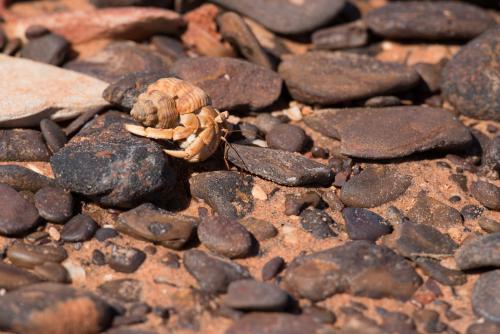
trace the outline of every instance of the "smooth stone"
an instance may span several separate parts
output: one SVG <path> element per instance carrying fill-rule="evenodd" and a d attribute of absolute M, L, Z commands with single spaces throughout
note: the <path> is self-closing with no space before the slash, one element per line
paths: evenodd
<path fill-rule="evenodd" d="M 280 119 L 271 115 L 270 113 L 259 113 L 256 117 L 254 121 L 254 125 L 263 133 L 266 134 L 271 131 L 271 129 L 275 126 L 283 123 L 284 122 Z"/>
<path fill-rule="evenodd" d="M 458 246 L 449 235 L 441 233 L 438 229 L 426 224 L 419 224 L 408 221 L 404 221 L 394 226 L 394 232 L 382 238 L 382 243 L 401 255 L 408 258 L 413 259 L 420 256 L 425 257 L 436 257 L 449 255 L 453 255 Z"/>
<path fill-rule="evenodd" d="M 49 33 L 37 38 L 31 39 L 21 50 L 19 55 L 23 58 L 30 59 L 34 61 L 48 64 L 58 66 L 62 64 L 68 56 L 70 49 L 70 45 L 66 39 L 56 34 Z"/>
<path fill-rule="evenodd" d="M 425 192 L 421 191 L 418 195 L 414 205 L 407 213 L 408 218 L 415 223 L 426 224 L 439 227 L 446 227 L 461 226 L 463 223 L 463 219 L 459 211 L 428 196 Z"/>
<path fill-rule="evenodd" d="M 41 37 L 45 35 L 50 34 L 50 30 L 45 27 L 41 25 L 31 25 L 26 29 L 25 33 L 25 37 L 29 40 Z"/>
<path fill-rule="evenodd" d="M 484 154 L 484 162 L 487 167 L 494 171 L 495 171 L 500 174 L 500 136 L 496 136 L 496 137 L 490 140 L 489 142 L 486 146 Z"/>
<path fill-rule="evenodd" d="M 273 278 L 284 268 L 285 262 L 283 258 L 279 256 L 276 256 L 271 259 L 267 262 L 266 262 L 261 271 L 261 276 L 263 281 L 267 281 L 272 279 Z"/>
<path fill-rule="evenodd" d="M 152 35 L 160 33 L 169 34 L 178 34 L 185 24 L 180 15 L 170 10 L 155 8 L 124 7 L 126 8 L 111 8 L 99 9 L 66 11 L 9 20 L 5 28 L 9 35 L 24 38 L 24 34 L 28 27 L 34 25 L 42 25 L 52 32 L 65 38 L 72 44 L 78 44 L 100 39 L 107 39 L 144 40 Z"/>
<path fill-rule="evenodd" d="M 41 277 L 45 281 L 57 283 L 70 283 L 71 281 L 70 275 L 67 270 L 64 266 L 58 263 L 52 262 L 46 262 L 34 267 L 33 271 L 37 276 Z"/>
<path fill-rule="evenodd" d="M 230 282 L 227 293 L 224 297 L 223 300 L 224 305 L 231 308 L 240 310 L 265 311 L 275 311 L 284 309 L 287 305 L 289 301 L 289 297 L 287 293 L 275 285 L 267 283 L 263 283 L 252 279 L 247 279 Z"/>
<path fill-rule="evenodd" d="M 448 101 L 461 113 L 470 117 L 481 119 L 500 121 L 500 90 L 499 86 L 500 78 L 500 55 L 497 51 L 497 46 L 500 41 L 500 25 L 487 31 L 461 48 L 446 65 L 443 71 L 441 86 L 443 97 Z"/>
<path fill-rule="evenodd" d="M 190 191 L 192 196 L 203 200 L 220 216 L 225 218 L 234 219 L 240 218 L 246 215 L 252 211 L 254 206 L 253 197 L 251 193 L 254 182 L 252 177 L 243 175 L 237 172 L 225 171 L 214 171 L 210 172 L 204 172 L 191 176 L 189 180 L 190 186 Z"/>
<path fill-rule="evenodd" d="M 167 36 L 160 35 L 156 35 L 151 38 L 150 43 L 154 46 L 155 50 L 163 56 L 168 58 L 169 62 L 173 62 L 178 59 L 188 56 L 186 52 L 185 47 L 180 41 L 174 38 Z"/>
<path fill-rule="evenodd" d="M 125 279 L 115 279 L 105 282 L 97 287 L 97 291 L 101 294 L 107 297 L 118 301 L 127 303 L 138 302 L 142 300 L 143 289 L 144 283 L 138 280 L 134 279 L 123 278 Z"/>
<path fill-rule="evenodd" d="M 383 218 L 377 214 L 369 210 L 361 208 L 344 208 L 342 211 L 342 215 L 345 221 L 347 233 L 350 239 L 355 240 L 364 240 L 375 241 L 382 236 L 392 232 L 392 228 L 389 224 L 385 222 Z"/>
<path fill-rule="evenodd" d="M 301 55 L 285 55 L 279 67 L 278 71 L 283 78 L 293 98 L 299 101 L 310 104 L 331 105 L 339 103 L 369 98 L 374 96 L 405 91 L 417 84 L 420 78 L 414 69 L 396 63 L 382 62 L 368 56 L 345 52 L 312 51 Z"/>
<path fill-rule="evenodd" d="M 357 175 L 350 178 L 341 189 L 340 194 L 340 198 L 343 203 L 348 206 L 366 208 L 375 207 L 394 200 L 401 196 L 413 182 L 411 176 L 400 174 L 399 172 L 383 166 L 372 166 L 367 168 Z"/>
<path fill-rule="evenodd" d="M 465 274 L 460 271 L 451 269 L 444 267 L 436 260 L 429 258 L 422 257 L 418 257 L 415 261 L 418 266 L 429 276 L 442 284 L 450 286 L 462 285 L 467 282 L 467 278 Z"/>
<path fill-rule="evenodd" d="M 106 87 L 107 83 L 82 74 L 26 59 L 16 58 L 0 55 L 0 76 L 10 79 L 0 81 L 0 90 L 1 94 L 0 103 L 0 127 L 24 127 L 37 126 L 42 119 L 50 117 L 53 121 L 61 121 L 71 119 L 89 110 L 103 107 L 108 104 L 101 96 L 102 92 Z"/>
<path fill-rule="evenodd" d="M 300 222 L 303 229 L 309 233 L 316 239 L 323 239 L 331 237 L 337 236 L 336 230 L 338 230 L 338 227 L 335 221 L 324 211 L 319 209 L 313 208 L 309 208 L 300 213 Z"/>
<path fill-rule="evenodd" d="M 133 207 L 136 203 L 154 195 L 169 191 L 175 183 L 174 171 L 169 167 L 167 159 L 159 145 L 146 138 L 138 137 L 133 135 L 124 129 L 124 124 L 133 122 L 129 116 L 123 113 L 111 111 L 99 117 L 90 125 L 86 127 L 51 158 L 51 166 L 58 184 L 63 188 L 88 197 L 104 206 Z M 118 167 L 120 172 L 115 172 Z"/>
<path fill-rule="evenodd" d="M 253 111 L 265 108 L 272 104 L 278 99 L 281 94 L 282 88 L 282 80 L 278 74 L 269 69 L 238 59 L 222 57 L 200 57 L 196 58 L 187 58 L 179 59 L 170 66 L 169 70 L 172 75 L 191 82 L 201 88 L 210 96 L 213 106 L 220 110 L 236 111 L 240 110 L 245 111 L 249 110 Z"/>
<path fill-rule="evenodd" d="M 403 258 L 384 246 L 379 246 L 367 241 L 358 240 L 330 249 L 295 258 L 293 262 L 289 264 L 284 274 L 284 284 L 288 290 L 313 301 L 320 301 L 337 293 L 346 292 L 356 296 L 363 296 L 371 298 L 392 298 L 402 300 L 408 300 L 422 283 L 422 280 L 409 263 Z"/>
<path fill-rule="evenodd" d="M 115 229 L 111 228 L 99 228 L 96 232 L 95 237 L 99 242 L 103 242 L 107 240 L 118 236 L 119 234 Z"/>
<path fill-rule="evenodd" d="M 209 255 L 199 250 L 190 250 L 183 253 L 183 262 L 186 269 L 196 280 L 202 291 L 215 294 L 226 292 L 229 284 L 233 281 L 250 278 L 250 274 L 246 268 L 238 264 L 225 259 Z"/>
<path fill-rule="evenodd" d="M 7 249 L 7 257 L 10 261 L 12 263 L 18 266 L 31 269 L 46 262 L 53 262 L 60 263 L 66 259 L 67 259 L 68 255 L 65 249 L 60 246 L 38 245 L 33 245 L 20 242 L 16 242 Z"/>
<path fill-rule="evenodd" d="M 473 140 L 469 131 L 451 112 L 437 108 L 403 106 L 405 107 L 370 108 L 327 109 L 314 112 L 304 120 L 309 127 L 327 136 L 341 140 L 341 153 L 353 157 L 373 159 L 382 159 L 402 157 L 407 156 L 413 153 L 431 150 L 450 150 L 467 146 Z"/>
<path fill-rule="evenodd" d="M 500 233 L 493 233 L 479 237 L 463 244 L 457 251 L 455 254 L 455 259 L 458 267 L 462 270 L 466 270 L 482 268 L 500 268 Z"/>
<path fill-rule="evenodd" d="M 255 239 L 259 241 L 264 241 L 270 239 L 274 237 L 278 234 L 278 230 L 274 226 L 274 225 L 267 221 L 253 218 L 254 217 L 246 217 L 238 222 L 245 227 L 248 232 L 250 232 Z"/>
<path fill-rule="evenodd" d="M 390 3 L 385 6 L 375 9 L 367 13 L 364 19 L 370 29 L 377 34 L 390 39 L 441 40 L 458 39 L 460 40 L 473 38 L 489 28 L 495 25 L 495 20 L 488 12 L 478 7 L 466 3 L 448 1 L 430 2 L 406 1 L 404 2 Z"/>
<path fill-rule="evenodd" d="M 364 106 L 370 108 L 382 108 L 387 107 L 398 106 L 403 105 L 401 101 L 398 97 L 394 96 L 377 96 L 369 99 L 365 101 Z"/>
<path fill-rule="evenodd" d="M 324 50 L 335 50 L 353 48 L 364 46 L 368 43 L 368 33 L 367 28 L 364 22 L 360 20 L 351 22 L 317 30 L 312 34 L 312 42 L 315 49 Z"/>
<path fill-rule="evenodd" d="M 253 334 L 257 333 L 276 334 L 300 334 L 309 333 L 311 334 L 318 333 L 320 325 L 310 316 L 306 315 L 295 315 L 287 313 L 279 313 L 251 312 L 241 317 L 232 324 L 226 332 L 226 334 Z"/>
<path fill-rule="evenodd" d="M 61 240 L 68 242 L 81 242 L 90 240 L 95 234 L 98 228 L 97 223 L 90 217 L 84 214 L 78 214 L 66 223 L 61 231 Z"/>
<path fill-rule="evenodd" d="M 244 226 L 235 221 L 226 218 L 215 216 L 209 216 L 202 218 L 197 230 L 198 238 L 202 244 L 215 254 L 231 258 L 245 257 L 249 254 L 252 246 L 252 242 L 251 235 Z"/>
<path fill-rule="evenodd" d="M 116 222 L 115 227 L 120 232 L 131 236 L 140 240 L 146 240 L 165 247 L 175 249 L 180 249 L 190 240 L 198 223 L 198 219 L 192 217 L 170 212 L 157 208 L 153 204 L 145 203 L 131 210 L 120 214 Z"/>
<path fill-rule="evenodd" d="M 471 192 L 475 199 L 479 201 L 483 205 L 488 208 L 493 210 L 500 211 L 500 188 L 493 184 L 488 182 L 482 181 L 472 182 L 471 188 Z"/>
<path fill-rule="evenodd" d="M 228 160 L 240 168 L 248 172 L 281 185 L 290 186 L 302 186 L 314 184 L 327 185 L 333 181 L 333 173 L 328 167 L 315 161 L 306 158 L 299 154 L 278 150 L 241 145 L 236 144 L 232 144 L 228 151 Z"/>
<path fill-rule="evenodd" d="M 306 2 L 299 1 L 279 0 L 270 1 L 264 0 L 244 1 L 246 0 L 212 0 L 212 2 L 251 18 L 264 26 L 274 32 L 282 34 L 297 34 L 309 32 L 317 28 L 326 24 L 338 15 L 345 5 L 345 0 L 309 0 Z"/>
<path fill-rule="evenodd" d="M 24 198 L 13 188 L 5 184 L 0 184 L 0 235 L 10 237 L 19 237 L 34 229 L 39 223 L 39 215 L 35 206 Z"/>
<path fill-rule="evenodd" d="M 169 63 L 159 54 L 145 46 L 129 41 L 117 41 L 109 44 L 102 50 L 96 54 L 86 58 L 79 58 L 65 64 L 64 68 L 83 73 L 109 83 L 115 82 L 124 76 L 133 73 L 151 72 L 153 73 L 166 71 Z"/>
<path fill-rule="evenodd" d="M 245 59 L 252 63 L 271 69 L 273 68 L 273 64 L 271 62 L 269 57 L 261 46 L 251 29 L 245 22 L 243 18 L 234 12 L 227 12 L 217 17 L 217 22 L 219 26 L 219 30 L 222 37 L 237 49 Z"/>
<path fill-rule="evenodd" d="M 40 128 L 43 136 L 51 152 L 54 153 L 63 147 L 67 143 L 68 139 L 64 131 L 53 121 L 49 119 L 43 119 L 40 123 Z"/>
<path fill-rule="evenodd" d="M 495 220 L 484 217 L 481 217 L 478 222 L 480 227 L 486 232 L 489 233 L 495 233 L 500 232 L 500 222 L 499 222 Z"/>
<path fill-rule="evenodd" d="M 77 333 L 97 333 L 105 330 L 110 326 L 115 313 L 112 307 L 95 295 L 89 292 L 72 288 L 65 285 L 54 283 L 40 283 L 19 289 L 8 293 L 0 298 L 0 330 L 21 333 L 50 333 L 59 334 L 72 332 Z"/>
<path fill-rule="evenodd" d="M 290 152 L 301 152 L 305 148 L 308 138 L 306 134 L 303 129 L 297 126 L 290 124 L 280 124 L 273 127 L 266 135 L 266 140 L 269 147 L 273 149 L 278 149 Z"/>
<path fill-rule="evenodd" d="M 310 191 L 299 195 L 289 194 L 285 195 L 285 215 L 289 216 L 294 215 L 298 216 L 305 209 L 309 207 L 316 208 L 320 207 L 322 203 L 320 195 L 315 191 Z"/>
<path fill-rule="evenodd" d="M 39 131 L 26 129 L 15 129 L 11 130 L 0 130 L 0 161 L 49 161 L 50 154 L 45 144 Z"/>
<path fill-rule="evenodd" d="M 469 191 L 467 183 L 467 179 L 466 175 L 460 174 L 452 174 L 449 176 L 449 180 L 454 182 L 462 191 L 467 192 Z"/>
<path fill-rule="evenodd" d="M 133 273 L 142 265 L 146 258 L 146 254 L 140 250 L 132 247 L 124 247 L 114 244 L 110 245 L 111 250 L 107 249 L 106 261 L 110 268 L 118 272 L 127 273 Z"/>
<path fill-rule="evenodd" d="M 2 261 L 0 261 L 0 289 L 4 289 L 8 291 L 15 290 L 25 286 L 31 285 L 40 282 L 41 280 L 40 278 L 28 271 L 13 265 L 5 263 Z"/>
<path fill-rule="evenodd" d="M 472 293 L 472 308 L 475 314 L 486 319 L 488 321 L 498 324 L 500 324 L 500 289 L 497 288 L 500 286 L 500 270 L 497 269 L 481 274 L 474 286 Z"/>
<path fill-rule="evenodd" d="M 0 165 L 0 182 L 8 185 L 19 191 L 28 191 L 35 192 L 44 187 L 56 186 L 54 180 L 43 175 L 35 172 L 30 169 L 21 166 L 15 165 Z"/>
<path fill-rule="evenodd" d="M 50 187 L 44 187 L 37 191 L 34 196 L 35 204 L 40 216 L 47 221 L 60 224 L 64 223 L 72 217 L 73 213 L 74 201 L 71 193 L 60 188 Z"/>

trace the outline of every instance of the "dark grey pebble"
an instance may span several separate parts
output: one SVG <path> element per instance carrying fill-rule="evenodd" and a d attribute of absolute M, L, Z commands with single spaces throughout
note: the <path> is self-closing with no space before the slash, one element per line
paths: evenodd
<path fill-rule="evenodd" d="M 0 184 L 0 235 L 9 237 L 22 236 L 35 228 L 39 223 L 39 215 L 35 206 L 23 198 L 16 190 L 9 186 L 4 184 Z"/>
<path fill-rule="evenodd" d="M 43 136 L 48 146 L 52 153 L 56 152 L 64 146 L 68 140 L 66 135 L 62 129 L 60 128 L 58 124 L 53 121 L 49 119 L 43 119 L 40 123 L 40 128 Z"/>
<path fill-rule="evenodd" d="M 392 229 L 391 225 L 385 222 L 383 218 L 377 214 L 369 210 L 361 208 L 346 208 L 342 210 L 342 214 L 346 223 L 346 229 L 350 239 L 355 240 L 369 240 L 374 241 L 383 235 L 391 233 Z"/>
<path fill-rule="evenodd" d="M 34 196 L 35 204 L 40 216 L 47 221 L 60 224 L 65 223 L 73 214 L 74 201 L 71 193 L 62 189 L 53 187 L 44 187 L 37 191 Z"/>
<path fill-rule="evenodd" d="M 84 214 L 78 214 L 66 223 L 63 228 L 61 232 L 61 240 L 68 242 L 78 242 L 87 241 L 91 239 L 97 231 L 98 227 L 97 223 L 90 217 Z"/>

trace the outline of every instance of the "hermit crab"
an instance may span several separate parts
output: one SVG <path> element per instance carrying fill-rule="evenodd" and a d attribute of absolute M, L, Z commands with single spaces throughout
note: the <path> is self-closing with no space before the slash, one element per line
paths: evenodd
<path fill-rule="evenodd" d="M 217 150 L 225 129 L 225 121 L 228 116 L 228 112 L 220 112 L 212 106 L 209 96 L 200 88 L 186 81 L 175 78 L 162 78 L 148 86 L 146 91 L 139 96 L 131 111 L 131 116 L 136 120 L 142 123 L 145 127 L 137 125 L 128 124 L 124 127 L 133 134 L 155 139 L 171 140 L 179 143 L 180 150 L 164 150 L 166 154 L 192 162 L 199 162 L 207 159 Z"/>

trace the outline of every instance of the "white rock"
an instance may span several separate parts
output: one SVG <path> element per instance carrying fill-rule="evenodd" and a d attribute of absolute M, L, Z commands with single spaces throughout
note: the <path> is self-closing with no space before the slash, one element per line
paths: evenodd
<path fill-rule="evenodd" d="M 54 66 L 19 58 L 0 55 L 0 114 L 0 127 L 26 127 L 38 125 L 41 119 L 50 117 L 53 121 L 60 121 L 74 118 L 87 111 L 103 107 L 109 104 L 102 97 L 102 92 L 109 85 L 100 80 L 75 72 Z"/>

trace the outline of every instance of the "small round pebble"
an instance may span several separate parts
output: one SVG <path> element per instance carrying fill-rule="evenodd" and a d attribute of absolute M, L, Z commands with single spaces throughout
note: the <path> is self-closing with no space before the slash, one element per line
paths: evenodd
<path fill-rule="evenodd" d="M 105 228 L 107 227 L 103 228 L 100 228 L 96 231 L 95 236 L 95 237 L 99 242 L 103 242 L 109 239 L 117 237 L 119 234 L 115 229 L 111 228 Z"/>
<path fill-rule="evenodd" d="M 35 205 L 38 210 L 41 217 L 51 222 L 61 224 L 67 221 L 72 216 L 74 203 L 71 193 L 60 188 L 50 187 L 45 187 L 36 192 L 35 197 Z"/>
<path fill-rule="evenodd" d="M 307 142 L 308 138 L 303 129 L 297 126 L 289 124 L 280 124 L 275 126 L 268 132 L 266 136 L 266 140 L 270 148 L 279 149 L 286 151 L 293 152 L 301 152 L 304 148 Z"/>
<path fill-rule="evenodd" d="M 278 256 L 271 259 L 263 266 L 261 274 L 263 282 L 271 279 L 275 277 L 283 268 L 285 264 L 285 262 L 283 258 L 279 256 Z"/>
<path fill-rule="evenodd" d="M 79 214 L 74 217 L 69 221 L 65 224 L 61 232 L 61 240 L 68 242 L 74 242 L 87 241 L 91 239 L 97 231 L 98 227 L 97 223 L 93 219 L 88 216 L 84 214 Z"/>

